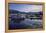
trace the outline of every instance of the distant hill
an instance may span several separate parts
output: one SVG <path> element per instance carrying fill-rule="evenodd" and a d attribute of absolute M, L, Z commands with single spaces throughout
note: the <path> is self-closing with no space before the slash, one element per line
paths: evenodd
<path fill-rule="evenodd" d="M 19 13 L 19 11 L 15 10 L 9 10 L 9 13 Z"/>
<path fill-rule="evenodd" d="M 22 14 L 26 14 L 26 12 L 21 12 L 17 10 L 9 10 L 9 13 L 13 13 L 13 14 L 17 13 L 18 15 L 18 13 Z"/>
<path fill-rule="evenodd" d="M 21 12 L 17 10 L 9 10 L 9 13 L 17 14 L 15 13 L 19 14 L 17 13 L 24 14 L 44 14 L 40 11 L 41 12 L 26 12 L 28 13 L 24 12 Z"/>

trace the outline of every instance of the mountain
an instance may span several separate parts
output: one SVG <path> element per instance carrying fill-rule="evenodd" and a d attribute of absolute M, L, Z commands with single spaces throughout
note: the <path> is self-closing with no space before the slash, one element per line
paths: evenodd
<path fill-rule="evenodd" d="M 43 12 L 39 11 L 41 12 L 28 12 L 28 14 L 41 14 L 42 16 Z"/>
<path fill-rule="evenodd" d="M 25 12 L 21 12 L 17 10 L 9 10 L 9 13 L 13 13 L 13 14 L 17 13 L 18 15 L 18 13 L 23 14 L 28 14 Z"/>
<path fill-rule="evenodd" d="M 17 10 L 9 10 L 9 13 L 17 14 L 15 13 L 19 14 L 17 13 L 24 14 L 33 14 L 31 15 L 36 14 L 44 14 L 40 11 L 41 12 L 26 12 L 28 13 L 24 12 L 21 12 Z"/>
<path fill-rule="evenodd" d="M 9 10 L 9 13 L 19 13 L 19 11 L 15 10 Z"/>

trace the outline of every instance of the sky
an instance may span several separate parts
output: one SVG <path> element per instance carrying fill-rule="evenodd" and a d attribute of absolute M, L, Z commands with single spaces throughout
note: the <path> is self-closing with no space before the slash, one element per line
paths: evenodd
<path fill-rule="evenodd" d="M 9 4 L 9 9 L 16 10 L 17 10 L 21 12 L 37 12 L 42 11 L 42 5 L 37 5 L 25 4 Z"/>

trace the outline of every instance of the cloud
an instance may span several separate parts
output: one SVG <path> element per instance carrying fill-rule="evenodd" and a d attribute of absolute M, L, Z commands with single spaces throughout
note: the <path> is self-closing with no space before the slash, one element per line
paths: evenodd
<path fill-rule="evenodd" d="M 10 9 L 17 10 L 21 12 L 37 12 L 42 11 L 42 5 L 35 5 L 23 4 L 11 4 L 9 7 Z"/>

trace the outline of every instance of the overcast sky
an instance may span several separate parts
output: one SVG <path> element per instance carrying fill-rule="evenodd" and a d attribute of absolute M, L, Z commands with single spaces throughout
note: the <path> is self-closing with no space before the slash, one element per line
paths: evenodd
<path fill-rule="evenodd" d="M 23 12 L 37 12 L 42 11 L 42 5 L 36 5 L 24 4 L 9 4 L 9 9 L 16 10 Z"/>

